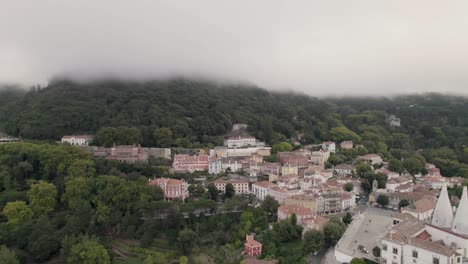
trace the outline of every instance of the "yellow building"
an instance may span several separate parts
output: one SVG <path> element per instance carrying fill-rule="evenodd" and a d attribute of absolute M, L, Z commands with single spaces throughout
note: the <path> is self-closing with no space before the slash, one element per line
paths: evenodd
<path fill-rule="evenodd" d="M 298 167 L 294 166 L 292 166 L 288 164 L 289 165 L 282 166 L 281 170 L 281 174 L 284 175 L 297 175 L 298 173 Z"/>

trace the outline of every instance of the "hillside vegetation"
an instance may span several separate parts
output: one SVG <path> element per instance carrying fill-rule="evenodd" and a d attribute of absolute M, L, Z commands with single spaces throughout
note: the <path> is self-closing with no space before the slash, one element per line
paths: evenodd
<path fill-rule="evenodd" d="M 304 144 L 318 143 L 324 140 L 352 140 L 365 146 L 369 152 L 376 152 L 388 158 L 404 158 L 411 153 L 423 149 L 421 153 L 428 161 L 437 163 L 446 175 L 465 174 L 461 170 L 468 161 L 468 98 L 433 94 L 402 96 L 391 98 L 360 98 L 320 99 L 299 94 L 271 92 L 255 87 L 235 85 L 221 85 L 213 83 L 180 79 L 139 83 L 110 81 L 87 84 L 80 84 L 69 81 L 57 81 L 42 89 L 33 89 L 23 96 L 10 90 L 2 92 L 0 98 L 7 98 L 4 94 L 8 94 L 8 100 L 3 99 L 0 109 L 0 129 L 9 134 L 29 139 L 56 140 L 67 134 L 88 133 L 97 134 L 95 143 L 103 145 L 137 143 L 147 146 L 174 147 L 204 147 L 222 144 L 223 137 L 228 133 L 233 123 L 246 123 L 254 136 L 271 144 L 294 139 L 301 134 L 305 134 L 300 141 Z M 401 128 L 390 128 L 384 121 L 391 113 L 402 119 Z"/>

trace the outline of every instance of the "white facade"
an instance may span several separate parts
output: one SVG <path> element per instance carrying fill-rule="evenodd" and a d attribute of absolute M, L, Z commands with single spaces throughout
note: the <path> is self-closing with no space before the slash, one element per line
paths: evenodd
<path fill-rule="evenodd" d="M 242 168 L 242 163 L 237 161 L 232 162 L 232 161 L 227 160 L 222 162 L 221 167 L 222 171 L 225 171 L 229 169 L 232 172 L 237 172 L 241 171 L 243 167 Z"/>
<path fill-rule="evenodd" d="M 309 161 L 316 164 L 323 165 L 327 161 L 330 156 L 330 152 L 322 150 L 318 150 L 320 151 L 315 151 L 311 152 L 311 154 L 309 158 Z"/>
<path fill-rule="evenodd" d="M 409 244 L 400 244 L 392 242 L 387 240 L 383 240 L 382 243 L 381 257 L 382 259 L 381 264 L 404 264 L 408 263 L 423 264 L 429 263 L 430 264 L 434 263 L 443 264 L 461 264 L 461 256 L 457 256 L 456 254 L 442 254 L 437 252 L 436 253 L 434 249 L 430 249 L 435 245 L 430 242 L 415 240 L 419 242 L 413 242 L 410 240 Z"/>
<path fill-rule="evenodd" d="M 321 148 L 322 146 L 322 150 L 329 152 L 335 153 L 336 151 L 336 144 L 333 142 L 329 141 L 327 142 L 323 142 Z"/>
<path fill-rule="evenodd" d="M 226 140 L 226 144 L 228 148 L 236 148 L 252 146 L 256 146 L 256 139 L 253 137 L 246 137 L 238 136 L 236 137 L 231 137 Z"/>
<path fill-rule="evenodd" d="M 268 192 L 269 188 L 274 186 L 276 185 L 272 183 L 267 181 L 264 181 L 260 182 L 252 184 L 252 195 L 253 193 L 256 197 L 258 199 L 262 201 L 263 201 L 268 194 Z"/>
<path fill-rule="evenodd" d="M 222 172 L 223 172 L 222 167 L 222 163 L 220 158 L 212 158 L 211 160 L 210 158 L 208 170 L 209 174 L 218 174 Z"/>
<path fill-rule="evenodd" d="M 79 146 L 88 146 L 89 144 L 93 139 L 93 137 L 88 135 L 73 135 L 69 136 L 63 136 L 61 142 L 64 143 L 69 143 L 70 145 Z"/>

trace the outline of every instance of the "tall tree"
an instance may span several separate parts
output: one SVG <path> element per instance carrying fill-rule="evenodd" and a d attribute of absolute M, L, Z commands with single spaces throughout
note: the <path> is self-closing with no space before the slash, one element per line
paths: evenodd
<path fill-rule="evenodd" d="M 323 247 L 324 243 L 324 236 L 323 232 L 318 230 L 313 229 L 308 231 L 304 234 L 304 238 L 303 251 L 307 254 L 317 252 Z"/>
<path fill-rule="evenodd" d="M 263 199 L 265 200 L 261 203 L 260 207 L 267 215 L 269 219 L 269 221 L 276 221 L 277 219 L 277 212 L 279 205 L 278 201 L 277 201 L 272 197 L 268 195 Z"/>
<path fill-rule="evenodd" d="M 184 254 L 189 254 L 192 249 L 192 248 L 195 243 L 198 236 L 197 235 L 195 232 L 188 228 L 184 228 L 184 229 L 180 231 L 177 239 L 181 248 L 181 249 Z"/>
<path fill-rule="evenodd" d="M 0 263 L 3 264 L 18 264 L 20 263 L 16 255 L 13 251 L 8 249 L 5 245 L 1 245 L 0 248 Z"/>
<path fill-rule="evenodd" d="M 154 132 L 154 139 L 156 143 L 156 146 L 166 148 L 171 146 L 173 139 L 172 140 L 173 135 L 171 130 L 170 129 L 166 127 L 161 127 L 163 128 L 157 128 Z"/>
<path fill-rule="evenodd" d="M 86 241 L 82 242 L 75 245 L 71 248 L 70 256 L 66 260 L 68 264 L 111 264 L 110 257 L 107 251 L 102 245 L 95 241 L 91 240 Z"/>
<path fill-rule="evenodd" d="M 32 218 L 33 215 L 33 211 L 28 207 L 24 201 L 14 201 L 16 202 L 11 202 L 7 203 L 3 210 L 3 214 L 7 217 L 9 225 L 10 224 L 15 225 L 19 225 Z"/>
<path fill-rule="evenodd" d="M 36 217 L 46 214 L 53 211 L 56 205 L 57 189 L 53 184 L 48 183 L 44 181 L 40 181 L 37 183 L 32 185 L 31 189 L 28 191 L 27 195 L 30 202 L 30 206 Z"/>
<path fill-rule="evenodd" d="M 225 192 L 224 197 L 227 198 L 231 198 L 235 195 L 235 191 L 234 187 L 231 183 L 227 183 L 229 184 L 226 184 L 225 188 Z"/>

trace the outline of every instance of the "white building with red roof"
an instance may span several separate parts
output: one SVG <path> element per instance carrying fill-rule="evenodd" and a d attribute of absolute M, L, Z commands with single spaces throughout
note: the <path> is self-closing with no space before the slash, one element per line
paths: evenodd
<path fill-rule="evenodd" d="M 266 198 L 265 197 L 269 194 L 269 189 L 275 186 L 277 186 L 273 183 L 268 181 L 261 181 L 252 184 L 252 194 L 256 196 L 256 198 L 262 201 Z"/>
<path fill-rule="evenodd" d="M 399 176 L 401 177 L 394 178 L 386 182 L 386 190 L 389 192 L 398 192 L 398 187 L 405 185 L 408 189 L 409 188 L 407 184 L 412 184 L 412 178 L 409 176 Z M 405 189 L 406 191 L 406 188 Z"/>
<path fill-rule="evenodd" d="M 239 148 L 251 146 L 257 146 L 257 141 L 255 137 L 247 136 L 234 136 L 227 139 L 226 140 L 225 145 L 229 148 Z"/>
<path fill-rule="evenodd" d="M 67 136 L 63 136 L 61 140 L 61 143 L 69 143 L 70 145 L 79 146 L 88 146 L 92 141 L 94 137 L 93 135 L 65 135 Z"/>

